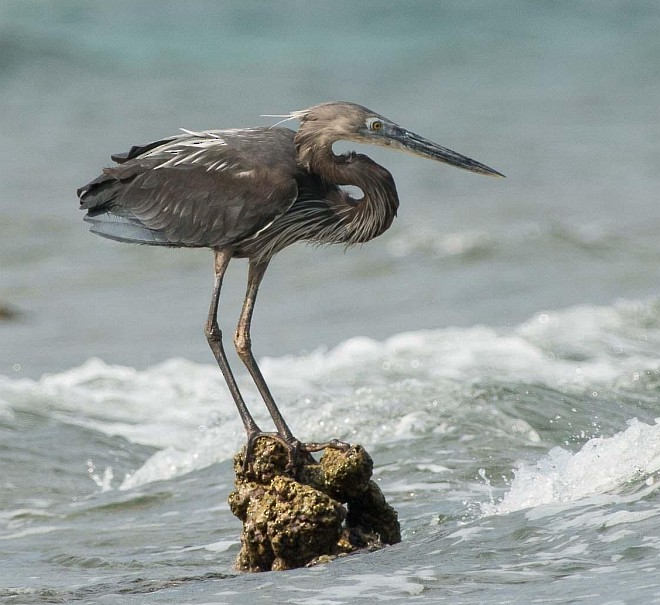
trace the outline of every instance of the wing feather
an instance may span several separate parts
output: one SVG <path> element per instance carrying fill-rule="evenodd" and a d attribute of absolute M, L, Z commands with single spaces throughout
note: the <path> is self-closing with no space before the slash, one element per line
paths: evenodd
<path fill-rule="evenodd" d="M 298 190 L 295 178 L 296 168 L 293 132 L 285 128 L 263 128 L 246 130 L 191 132 L 143 146 L 134 146 L 128 153 L 113 156 L 120 164 L 104 170 L 102 175 L 78 191 L 82 208 L 88 211 L 86 220 L 93 222 L 93 231 L 106 237 L 157 245 L 204 247 L 221 247 L 238 243 L 260 231 L 288 209 L 296 199 Z M 112 215 L 112 219 L 100 220 L 102 215 Z"/>

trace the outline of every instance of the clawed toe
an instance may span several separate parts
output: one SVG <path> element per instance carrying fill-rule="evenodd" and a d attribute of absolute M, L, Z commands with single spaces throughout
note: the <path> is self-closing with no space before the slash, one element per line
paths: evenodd
<path fill-rule="evenodd" d="M 300 448 L 304 451 L 309 452 L 315 452 L 330 448 L 333 449 L 346 450 L 351 447 L 350 444 L 336 439 L 333 439 L 326 442 L 312 442 L 308 443 L 300 444 Z"/>
<path fill-rule="evenodd" d="M 290 449 L 290 444 L 282 439 L 278 433 L 270 432 L 259 431 L 254 431 L 248 434 L 243 461 L 243 472 L 247 471 L 250 464 L 254 462 L 255 454 L 255 448 L 257 440 L 263 437 L 272 439 L 280 443 L 286 447 L 288 452 Z"/>

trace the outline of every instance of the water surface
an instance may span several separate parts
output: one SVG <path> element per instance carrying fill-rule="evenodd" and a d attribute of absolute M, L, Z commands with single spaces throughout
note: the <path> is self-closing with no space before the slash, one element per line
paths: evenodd
<path fill-rule="evenodd" d="M 438 603 L 660 603 L 657 526 L 660 437 L 658 413 L 660 339 L 658 162 L 660 75 L 660 11 L 654 2 L 569 3 L 465 2 L 354 3 L 68 2 L 3 2 L 0 11 L 0 212 L 0 302 L 19 314 L 0 323 L 0 594 L 2 602 L 187 603 L 275 602 L 329 604 L 379 600 Z M 362 103 L 420 134 L 505 172 L 507 180 L 488 179 L 380 148 L 367 151 L 394 174 L 402 201 L 399 216 L 389 233 L 355 250 L 292 247 L 273 260 L 255 312 L 253 343 L 281 407 L 301 439 L 335 437 L 364 444 L 376 460 L 376 479 L 401 516 L 404 541 L 380 552 L 284 574 L 235 575 L 239 527 L 225 503 L 232 483 L 231 457 L 243 442 L 242 428 L 201 332 L 213 282 L 209 251 L 173 251 L 117 244 L 89 235 L 77 207 L 75 189 L 95 176 L 113 153 L 186 129 L 270 124 L 261 114 L 283 113 L 334 98 Z M 229 334 L 237 318 L 245 284 L 245 262 L 234 262 L 223 293 L 220 322 Z M 249 404 L 265 423 L 263 406 L 238 361 L 233 359 Z"/>

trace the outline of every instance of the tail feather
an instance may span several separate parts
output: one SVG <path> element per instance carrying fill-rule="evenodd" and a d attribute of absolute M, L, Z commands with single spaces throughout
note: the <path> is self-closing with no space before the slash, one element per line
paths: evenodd
<path fill-rule="evenodd" d="M 148 227 L 129 210 L 117 203 L 121 197 L 123 189 L 143 170 L 138 166 L 104 169 L 103 174 L 78 190 L 78 194 L 80 201 L 80 208 L 87 211 L 84 220 L 91 224 L 90 231 L 103 237 L 117 241 L 167 246 L 172 245 L 161 231 L 155 230 Z"/>
<path fill-rule="evenodd" d="M 166 246 L 171 244 L 162 232 L 150 229 L 144 225 L 137 219 L 133 217 L 119 215 L 108 211 L 90 211 L 84 218 L 85 222 L 91 223 L 90 232 L 106 238 L 123 242 Z"/>

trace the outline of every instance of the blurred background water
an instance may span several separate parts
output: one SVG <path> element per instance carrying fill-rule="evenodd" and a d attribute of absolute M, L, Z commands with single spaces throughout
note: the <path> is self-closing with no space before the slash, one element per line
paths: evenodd
<path fill-rule="evenodd" d="M 0 505 L 0 597 L 10 602 L 245 602 L 346 603 L 359 599 L 464 603 L 535 602 L 660 603 L 656 517 L 660 438 L 655 420 L 660 390 L 659 194 L 660 6 L 653 1 L 551 2 L 326 2 L 2 1 L 0 5 L 0 308 Z M 401 200 L 400 216 L 386 235 L 355 250 L 292 246 L 272 262 L 254 315 L 253 342 L 283 409 L 301 438 L 338 437 L 364 443 L 373 452 L 382 488 L 401 515 L 405 543 L 393 549 L 283 576 L 233 576 L 239 526 L 224 504 L 232 480 L 230 458 L 242 442 L 241 428 L 201 331 L 212 287 L 211 253 L 119 245 L 88 234 L 74 195 L 115 153 L 178 131 L 271 124 L 259 115 L 284 113 L 329 100 L 356 101 L 439 143 L 505 172 L 507 180 L 488 179 L 383 149 L 361 148 L 394 173 Z M 244 290 L 245 263 L 234 262 L 223 293 L 220 324 L 232 331 Z M 250 405 L 262 415 L 256 394 L 237 365 Z"/>

